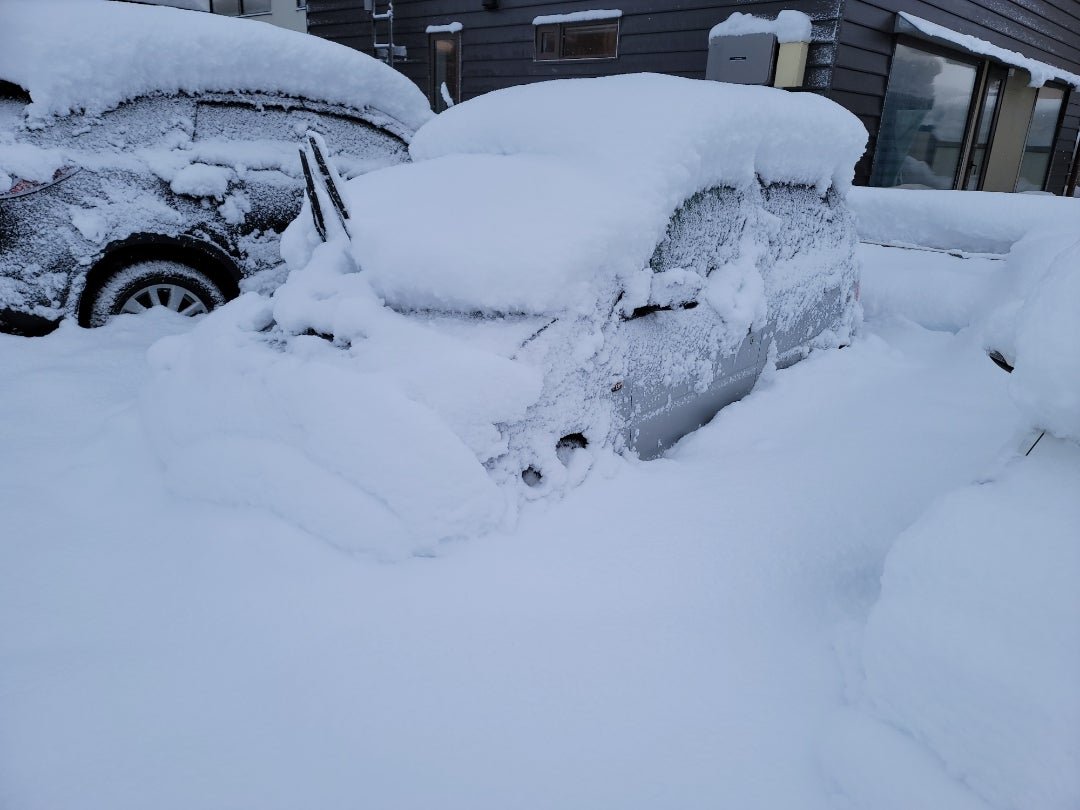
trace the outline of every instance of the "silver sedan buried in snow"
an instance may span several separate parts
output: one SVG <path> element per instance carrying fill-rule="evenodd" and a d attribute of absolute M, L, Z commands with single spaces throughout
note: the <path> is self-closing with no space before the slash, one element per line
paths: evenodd
<path fill-rule="evenodd" d="M 493 93 L 454 108 L 421 128 L 411 146 L 414 163 L 369 174 L 341 185 L 323 165 L 316 137 L 308 145 L 309 197 L 301 227 L 332 242 L 339 238 L 359 274 L 389 308 L 420 324 L 494 351 L 539 373 L 543 383 L 523 415 L 498 423 L 502 442 L 479 458 L 499 479 L 518 478 L 541 489 L 563 478 L 574 448 L 596 444 L 653 458 L 726 405 L 746 395 L 766 367 L 782 368 L 801 359 L 814 347 L 836 347 L 847 341 L 858 312 L 855 231 L 845 201 L 846 182 L 866 135 L 848 113 L 818 97 L 656 76 L 626 76 L 609 79 L 555 82 Z M 363 335 L 356 323 L 311 317 L 309 330 L 345 346 Z M 569 110 L 576 114 L 577 134 L 543 125 Z M 308 249 L 291 258 L 294 266 L 317 265 L 327 253 Z M 660 124 L 649 110 L 664 110 Z"/>

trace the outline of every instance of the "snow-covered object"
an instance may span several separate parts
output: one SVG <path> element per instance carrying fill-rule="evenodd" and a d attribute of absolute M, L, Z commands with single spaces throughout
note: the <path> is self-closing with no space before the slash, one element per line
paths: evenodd
<path fill-rule="evenodd" d="M 925 35 L 949 42 L 969 52 L 993 58 L 1009 65 L 1021 68 L 1030 74 L 1030 87 L 1040 87 L 1051 81 L 1060 81 L 1080 88 L 1080 76 L 1044 62 L 1027 57 L 1020 53 L 997 46 L 985 40 L 955 31 L 906 12 L 901 11 L 898 15 Z"/>
<path fill-rule="evenodd" d="M 1080 441 L 1080 242 L 1075 242 L 1071 247 L 1060 253 L 1044 275 L 1028 293 L 1017 317 L 1014 360 L 1015 370 L 1010 379 L 1010 390 L 1017 403 L 1038 427 L 1044 428 L 1056 435 Z"/>
<path fill-rule="evenodd" d="M 445 24 L 427 26 L 425 30 L 426 34 L 445 33 L 457 33 L 463 30 L 463 26 L 462 23 L 456 21 Z"/>
<path fill-rule="evenodd" d="M 533 25 L 537 26 L 551 24 L 585 22 L 622 18 L 622 11 L 618 9 L 595 9 L 561 14 L 541 15 L 534 18 Z"/>
<path fill-rule="evenodd" d="M 770 33 L 775 35 L 778 43 L 807 42 L 811 41 L 812 22 L 809 16 L 802 12 L 794 10 L 781 10 L 775 19 L 761 17 L 739 12 L 732 13 L 727 19 L 713 27 L 709 33 L 709 41 L 724 36 L 738 36 L 752 34 Z"/>
<path fill-rule="evenodd" d="M 1080 199 L 1043 195 L 982 192 L 855 187 L 849 191 L 847 200 L 856 216 L 860 240 L 882 244 L 918 246 L 975 253 L 1008 253 L 1012 245 L 1036 228 L 1075 228 L 1080 226 Z"/>
<path fill-rule="evenodd" d="M 383 320 L 367 319 L 371 335 L 358 358 L 315 337 L 300 340 L 283 353 L 263 330 L 273 317 L 265 299 L 250 293 L 201 323 L 190 336 L 160 342 L 149 355 L 155 381 L 146 390 L 142 405 L 147 423 L 160 426 L 148 438 L 164 462 L 167 481 L 180 494 L 209 501 L 264 509 L 339 547 L 391 559 L 424 551 L 439 541 L 493 529 L 503 516 L 504 498 L 466 444 L 446 426 L 445 417 L 413 393 L 427 384 L 442 401 L 465 402 L 490 418 L 515 397 L 513 390 L 499 392 L 493 384 L 506 381 L 487 360 L 486 366 L 468 366 L 469 353 L 457 351 L 440 338 L 384 312 Z M 426 364 L 427 378 L 416 380 L 414 389 L 393 366 L 410 346 Z M 381 329 L 408 329 L 396 346 Z M 198 379 L 198 392 L 189 386 Z"/>
<path fill-rule="evenodd" d="M 446 309 L 544 313 L 591 307 L 622 279 L 646 267 L 675 210 L 696 192 L 715 187 L 739 188 L 782 183 L 846 192 L 867 135 L 855 116 L 817 95 L 645 74 L 549 82 L 496 91 L 449 110 L 418 131 L 409 150 L 417 164 L 351 181 L 347 190 L 355 215 L 354 254 L 379 293 L 398 305 Z M 411 222 L 425 238 L 400 239 L 400 222 Z"/>
<path fill-rule="evenodd" d="M 40 119 L 82 110 L 97 114 L 136 97 L 156 93 L 227 91 L 273 92 L 348 106 L 360 111 L 373 107 L 413 130 L 432 117 L 427 101 L 413 82 L 368 55 L 312 36 L 269 25 L 252 26 L 248 20 L 157 6 L 102 0 L 5 0 L 0 28 L 0 79 L 15 83 L 30 92 L 29 116 Z"/>
<path fill-rule="evenodd" d="M 898 539 L 886 562 L 880 599 L 869 617 L 863 655 L 867 693 L 875 713 L 930 750 L 950 775 L 976 792 L 989 807 L 1073 810 L 1080 800 L 1080 644 L 1076 643 L 1080 618 L 1080 542 L 1080 452 L 1075 444 L 1045 438 L 1029 458 L 1018 458 L 992 480 L 958 490 L 937 505 Z"/>

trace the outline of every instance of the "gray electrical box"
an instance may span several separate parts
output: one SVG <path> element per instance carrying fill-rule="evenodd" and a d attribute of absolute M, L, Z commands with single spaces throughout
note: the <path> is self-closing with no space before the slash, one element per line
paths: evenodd
<path fill-rule="evenodd" d="M 771 85 L 776 61 L 777 41 L 775 35 L 770 33 L 760 33 L 735 36 L 723 36 L 710 40 L 706 74 L 706 79 L 739 84 Z"/>

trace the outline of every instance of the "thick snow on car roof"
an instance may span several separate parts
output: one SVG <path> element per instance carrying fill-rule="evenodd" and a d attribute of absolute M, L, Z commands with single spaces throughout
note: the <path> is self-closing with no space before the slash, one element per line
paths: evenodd
<path fill-rule="evenodd" d="M 248 91 L 278 93 L 361 109 L 375 108 L 414 130 L 432 116 L 426 100 L 416 86 L 400 73 L 355 50 L 311 36 L 262 23 L 199 12 L 107 0 L 4 0 L 0 33 L 0 79 L 18 84 L 31 94 L 30 116 L 40 118 L 83 110 L 100 113 L 133 98 L 151 93 Z"/>
<path fill-rule="evenodd" d="M 780 182 L 846 191 L 867 136 L 858 119 L 832 102 L 816 95 L 647 74 L 554 81 L 495 91 L 447 110 L 417 131 L 409 151 L 417 162 L 352 180 L 348 189 L 354 213 L 353 253 L 381 296 L 395 305 L 441 309 L 546 313 L 592 307 L 614 278 L 645 268 L 675 209 L 696 192 L 716 186 L 743 187 Z"/>

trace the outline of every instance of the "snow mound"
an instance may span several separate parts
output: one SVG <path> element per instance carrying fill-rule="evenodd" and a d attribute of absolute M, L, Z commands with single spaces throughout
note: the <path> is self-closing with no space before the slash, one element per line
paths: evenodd
<path fill-rule="evenodd" d="M 1017 316 L 1015 344 L 1015 370 L 1010 380 L 1010 391 L 1015 401 L 1035 424 L 1057 435 L 1080 441 L 1080 306 L 1080 242 L 1074 242 L 1072 246 L 1059 254 L 1042 277 L 1029 292 Z"/>
<path fill-rule="evenodd" d="M 353 253 L 379 294 L 397 306 L 453 310 L 541 313 L 588 310 L 646 266 L 677 208 L 698 191 L 727 186 L 758 195 L 757 184 L 784 183 L 845 192 L 867 135 L 855 117 L 830 101 L 814 95 L 645 74 L 595 79 L 554 81 L 496 91 L 445 111 L 416 133 L 409 151 L 417 163 L 351 180 L 346 191 L 354 215 Z M 401 222 L 413 222 L 423 238 L 401 239 Z M 452 201 L 437 192 L 453 188 Z"/>
<path fill-rule="evenodd" d="M 964 488 L 947 497 L 900 537 L 887 559 L 880 600 L 869 616 L 863 655 L 868 696 L 876 713 L 930 750 L 952 776 L 972 787 L 990 806 L 1063 810 L 1080 805 L 1080 650 L 1075 631 L 1080 624 L 1080 542 L 1080 448 L 1070 443 L 1046 439 L 1030 457 L 1016 459 L 996 480 Z"/>
<path fill-rule="evenodd" d="M 779 12 L 775 19 L 764 18 L 735 11 L 724 21 L 713 27 L 709 34 L 709 41 L 724 36 L 738 36 L 750 34 L 769 33 L 775 34 L 779 43 L 807 42 L 811 40 L 812 23 L 810 17 L 802 12 L 791 10 L 784 10 Z"/>
<path fill-rule="evenodd" d="M 229 91 L 274 92 L 360 109 L 372 108 L 396 119 L 412 131 L 432 116 L 424 96 L 413 83 L 398 72 L 361 52 L 308 35 L 269 25 L 253 25 L 247 20 L 165 7 L 96 0 L 5 0 L 0 35 L 0 78 L 26 88 L 32 99 L 27 112 L 34 120 L 83 110 L 100 114 L 138 96 L 156 93 Z"/>
<path fill-rule="evenodd" d="M 358 300 L 367 301 L 369 337 L 347 351 L 316 336 L 299 336 L 284 346 L 262 331 L 276 314 L 266 298 L 250 293 L 211 314 L 189 334 L 160 341 L 148 354 L 153 376 L 142 397 L 142 413 L 148 437 L 163 466 L 168 484 L 177 494 L 234 507 L 262 509 L 338 547 L 387 559 L 431 552 L 439 542 L 490 531 L 505 517 L 506 499 L 478 461 L 473 450 L 500 439 L 489 420 L 514 412 L 529 386 L 497 364 L 501 359 L 455 350 L 451 340 L 393 320 L 398 317 L 381 308 L 356 274 L 337 280 L 353 286 L 351 316 L 357 318 Z M 450 428 L 455 416 L 472 447 Z M 486 418 L 488 433 L 468 429 Z M 287 319 L 287 303 L 278 314 Z M 432 410 L 437 399 L 443 413 Z"/>
<path fill-rule="evenodd" d="M 848 203 L 856 215 L 860 240 L 882 244 L 907 245 L 979 253 L 1008 253 L 1011 246 L 1035 228 L 1074 227 L 1080 220 L 1080 199 L 1050 196 L 1006 193 L 856 187 L 848 192 Z"/>

